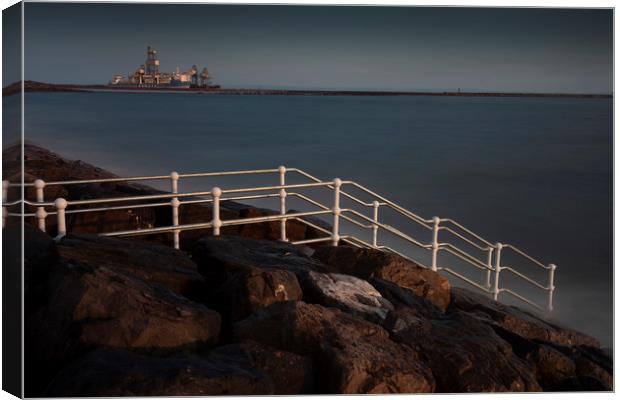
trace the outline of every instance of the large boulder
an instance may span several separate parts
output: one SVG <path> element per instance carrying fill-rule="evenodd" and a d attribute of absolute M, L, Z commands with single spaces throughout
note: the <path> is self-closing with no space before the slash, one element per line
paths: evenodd
<path fill-rule="evenodd" d="M 536 374 L 538 382 L 545 391 L 613 391 L 613 361 L 609 355 L 599 349 L 587 346 L 565 346 L 536 339 L 529 339 L 507 330 L 497 325 L 491 325 L 497 334 L 510 344 L 515 354 L 529 362 Z"/>
<path fill-rule="evenodd" d="M 273 383 L 273 394 L 278 395 L 285 395 L 308 394 L 314 393 L 314 369 L 312 361 L 309 357 L 276 349 L 254 341 L 245 341 L 240 343 L 236 343 L 216 348 L 209 355 L 209 359 L 217 359 L 231 355 L 236 356 L 238 358 L 248 357 L 251 361 L 252 367 L 265 375 L 271 379 Z"/>
<path fill-rule="evenodd" d="M 392 340 L 409 345 L 425 358 L 425 363 L 432 369 L 437 384 L 436 391 L 450 393 L 469 392 L 520 391 L 539 391 L 540 387 L 530 365 L 513 352 L 509 343 L 498 336 L 491 326 L 464 312 L 444 313 L 434 304 L 416 295 L 410 290 L 384 280 L 374 278 L 370 281 L 378 291 L 394 305 L 394 309 L 386 319 L 383 325 L 390 333 Z"/>
<path fill-rule="evenodd" d="M 440 309 L 445 310 L 450 303 L 450 283 L 446 278 L 435 272 L 420 266 L 398 255 L 374 249 L 359 248 L 347 246 L 322 246 L 316 249 L 313 257 L 330 266 L 334 272 L 356 276 L 363 279 L 377 278 L 393 282 L 398 285 L 412 290 L 416 295 L 427 299 L 436 304 Z"/>
<path fill-rule="evenodd" d="M 298 302 L 279 302 L 258 311 L 248 318 L 235 325 L 236 337 L 240 339 L 255 340 L 276 348 L 312 357 L 317 370 L 318 391 L 325 393 L 401 393 L 432 392 L 434 388 L 434 378 L 430 371 L 420 360 L 417 353 L 406 346 L 392 342 L 383 328 L 332 308 Z"/>
<path fill-rule="evenodd" d="M 399 319 L 392 330 L 392 337 L 396 341 L 410 345 L 426 358 L 427 362 L 434 374 L 437 384 L 437 391 L 450 393 L 461 392 L 540 391 L 541 389 L 529 364 L 514 354 L 510 345 L 496 334 L 492 328 L 466 313 L 459 312 L 444 316 L 437 319 L 425 319 L 415 315 Z"/>
<path fill-rule="evenodd" d="M 133 276 L 104 267 L 95 268 L 87 266 L 67 263 L 57 267 L 62 272 L 56 272 L 50 282 L 50 293 L 46 306 L 26 318 L 26 364 L 34 369 L 27 374 L 33 387 L 39 382 L 45 382 L 51 372 L 49 366 L 59 367 L 85 352 L 98 347 L 111 347 L 163 353 L 180 349 L 195 350 L 206 348 L 217 342 L 220 329 L 220 315 L 202 305 L 190 301 L 157 284 L 150 285 Z"/>
<path fill-rule="evenodd" d="M 199 271 L 211 285 L 217 287 L 238 272 L 254 268 L 273 270 L 284 270 L 299 274 L 305 273 L 309 271 L 327 272 L 327 267 L 320 262 L 309 257 L 302 247 L 287 243 L 264 240 L 258 240 L 234 236 L 220 235 L 222 236 L 206 236 L 197 242 L 192 253 L 192 258 L 198 266 Z"/>
<path fill-rule="evenodd" d="M 103 267 L 137 277 L 148 283 L 159 284 L 174 292 L 190 298 L 199 298 L 204 296 L 204 279 L 198 272 L 196 264 L 184 253 L 165 245 L 137 240 L 110 238 L 87 234 L 71 234 L 62 240 L 57 247 L 60 255 L 64 262 L 71 264 L 79 264 L 84 266 Z"/>
<path fill-rule="evenodd" d="M 278 301 L 301 300 L 303 295 L 295 274 L 289 271 L 273 269 L 264 269 L 251 267 L 235 273 L 210 295 L 211 304 L 223 315 L 227 328 L 231 322 L 235 322 L 245 318 L 257 310 Z"/>
<path fill-rule="evenodd" d="M 461 288 L 454 287 L 452 291 L 452 302 L 449 308 L 465 311 L 491 324 L 499 326 L 524 338 L 541 340 L 567 346 L 582 345 L 594 347 L 600 347 L 600 343 L 596 339 L 568 328 L 564 328 L 543 319 L 535 315 L 517 308 L 494 301 L 486 296 Z"/>
<path fill-rule="evenodd" d="M 268 395 L 276 393 L 273 381 L 252 366 L 253 362 L 245 352 L 227 352 L 204 358 L 197 355 L 178 354 L 165 357 L 139 354 L 122 349 L 110 349 L 105 348 L 96 350 L 77 360 L 62 370 L 51 383 L 44 395 L 52 397 L 95 397 L 148 396 L 205 396 L 228 395 Z"/>
<path fill-rule="evenodd" d="M 310 271 L 303 279 L 304 295 L 304 300 L 314 303 L 318 303 L 325 306 L 338 308 L 348 313 L 359 316 L 372 322 L 379 323 L 383 322 L 393 307 L 389 301 L 383 298 L 379 292 L 369 283 L 353 276 L 333 273 L 327 274 L 319 273 Z"/>

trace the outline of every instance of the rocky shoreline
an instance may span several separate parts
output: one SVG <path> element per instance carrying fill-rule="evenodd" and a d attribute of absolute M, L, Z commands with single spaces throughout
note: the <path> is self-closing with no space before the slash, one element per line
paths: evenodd
<path fill-rule="evenodd" d="M 110 212 L 101 217 L 77 217 L 70 222 L 69 235 L 58 243 L 29 223 L 25 227 L 25 396 L 95 396 L 300 394 L 564 391 L 613 391 L 613 361 L 595 338 L 555 325 L 523 310 L 505 305 L 468 290 L 452 287 L 446 278 L 393 254 L 344 246 L 296 246 L 278 241 L 277 223 L 232 228 L 216 238 L 204 230 L 182 236 L 182 250 L 171 249 L 169 237 L 162 236 L 148 239 L 106 238 L 93 234 L 105 223 L 120 227 L 166 224 L 170 209 L 137 216 Z M 70 161 L 36 146 L 26 145 L 26 182 L 35 177 L 52 180 L 105 176 L 110 173 L 79 161 Z M 58 187 L 58 193 L 71 198 L 153 192 L 149 187 L 121 184 Z M 3 235 L 4 262 L 19 262 L 19 226 L 9 222 Z M 4 180 L 19 172 L 15 150 L 4 152 Z M 233 203 L 226 209 L 230 216 L 271 212 Z M 290 225 L 289 233 L 299 239 L 319 234 L 299 223 Z M 181 218 L 210 218 L 210 208 L 199 206 L 187 209 Z"/>

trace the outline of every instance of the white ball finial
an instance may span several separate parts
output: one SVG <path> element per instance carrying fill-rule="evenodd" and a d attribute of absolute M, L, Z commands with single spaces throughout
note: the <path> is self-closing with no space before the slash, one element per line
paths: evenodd
<path fill-rule="evenodd" d="M 178 172 L 174 171 L 170 173 L 170 176 L 172 180 L 177 180 L 179 179 L 179 175 Z"/>
<path fill-rule="evenodd" d="M 503 244 L 499 242 L 497 242 L 495 246 L 498 250 L 501 250 L 503 248 Z"/>
<path fill-rule="evenodd" d="M 335 178 L 333 181 L 334 186 L 336 187 L 340 187 L 342 184 L 342 180 L 338 178 Z"/>
<path fill-rule="evenodd" d="M 281 165 L 281 166 L 278 167 L 278 171 L 281 175 L 282 174 L 286 173 L 287 170 L 286 167 Z"/>
<path fill-rule="evenodd" d="M 62 210 L 66 209 L 67 205 L 68 205 L 67 201 L 63 198 L 57 198 L 55 201 L 55 207 Z"/>
<path fill-rule="evenodd" d="M 376 200 L 372 202 L 372 204 L 374 208 L 378 208 L 380 205 L 379 201 Z"/>
<path fill-rule="evenodd" d="M 45 187 L 45 183 L 44 181 L 40 179 L 36 179 L 33 183 L 35 188 L 37 189 L 41 189 Z"/>
<path fill-rule="evenodd" d="M 213 196 L 216 197 L 220 197 L 222 194 L 222 190 L 218 187 L 213 187 L 211 191 Z"/>
<path fill-rule="evenodd" d="M 440 218 L 438 216 L 434 216 L 432 219 L 433 223 L 435 224 L 439 224 L 440 222 Z"/>

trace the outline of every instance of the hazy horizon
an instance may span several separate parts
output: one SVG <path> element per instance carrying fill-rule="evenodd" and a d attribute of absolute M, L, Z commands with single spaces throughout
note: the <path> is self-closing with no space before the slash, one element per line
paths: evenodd
<path fill-rule="evenodd" d="M 127 75 L 143 63 L 148 44 L 158 50 L 162 71 L 186 70 L 193 65 L 209 68 L 216 84 L 226 87 L 327 90 L 449 91 L 613 94 L 613 9 L 597 9 L 404 7 L 221 5 L 187 4 L 117 4 L 25 3 L 25 79 L 53 83 L 104 84 L 115 74 Z"/>

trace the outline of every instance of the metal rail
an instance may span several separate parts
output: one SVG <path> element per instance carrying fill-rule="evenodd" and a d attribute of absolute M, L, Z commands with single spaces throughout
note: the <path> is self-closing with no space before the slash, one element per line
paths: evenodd
<path fill-rule="evenodd" d="M 35 188 L 35 200 L 25 199 L 8 201 L 8 189 L 22 185 L 3 181 L 3 228 L 8 217 L 35 217 L 40 230 L 46 231 L 46 217 L 54 215 L 57 222 L 57 240 L 66 235 L 66 215 L 167 206 L 171 208 L 173 225 L 167 226 L 99 233 L 104 236 L 133 236 L 166 233 L 173 233 L 173 247 L 180 248 L 180 233 L 191 230 L 210 229 L 214 235 L 219 235 L 221 227 L 280 221 L 280 240 L 289 241 L 286 235 L 286 220 L 298 221 L 326 235 L 322 237 L 293 241 L 294 244 L 314 244 L 328 242 L 335 246 L 342 242 L 358 247 L 372 248 L 397 254 L 423 267 L 446 273 L 492 296 L 496 301 L 501 293 L 506 293 L 519 300 L 538 309 L 542 307 L 513 289 L 500 286 L 501 271 L 509 272 L 533 287 L 547 293 L 546 310 L 553 310 L 554 278 L 555 264 L 546 265 L 511 244 L 492 243 L 452 219 L 435 217 L 426 219 L 355 182 L 336 179 L 332 181 L 323 181 L 300 169 L 280 167 L 271 169 L 180 174 L 172 171 L 169 175 L 160 175 L 123 178 L 119 177 L 48 182 L 38 179 L 23 185 Z M 126 182 L 149 181 L 169 180 L 171 189 L 169 193 L 75 200 L 59 198 L 52 201 L 45 201 L 44 187 Z M 278 185 L 223 189 L 214 186 L 210 191 L 178 192 L 179 179 L 266 174 L 278 174 Z M 279 212 L 266 216 L 222 220 L 220 216 L 221 202 L 229 201 L 269 199 L 278 197 L 280 204 Z M 379 220 L 379 211 L 381 207 L 391 210 L 406 220 L 431 231 L 431 242 L 420 240 Z M 510 250 L 529 263 L 546 270 L 548 274 L 547 284 L 543 285 L 515 268 L 502 265 L 502 251 Z M 395 249 L 379 242 L 379 232 L 387 233 L 424 252 L 430 252 L 431 265 L 426 265 Z M 193 204 L 212 204 L 212 217 L 210 221 L 187 224 L 179 224 L 179 207 Z M 444 253 L 455 257 L 476 270 L 486 272 L 485 282 L 479 283 L 446 265 L 439 266 L 438 256 Z M 358 228 L 371 231 L 372 241 L 368 242 L 350 233 L 341 235 L 341 221 Z M 332 204 L 327 205 L 309 195 L 299 193 L 296 189 L 329 190 L 333 196 Z M 294 197 L 319 210 L 294 212 L 287 212 L 286 197 Z M 452 237 L 486 254 L 485 258 L 481 259 L 449 241 Z M 331 228 L 327 229 L 309 221 L 308 217 L 328 216 L 332 218 Z M 370 216 L 352 208 L 340 208 L 341 199 L 346 199 L 365 209 L 372 208 Z M 286 184 L 286 172 L 297 174 L 311 182 L 298 184 Z M 344 185 L 364 194 L 373 200 L 367 202 L 341 189 Z M 37 211 L 22 214 L 8 211 L 18 205 L 33 207 Z M 441 242 L 438 237 L 442 231 L 448 234 Z"/>

